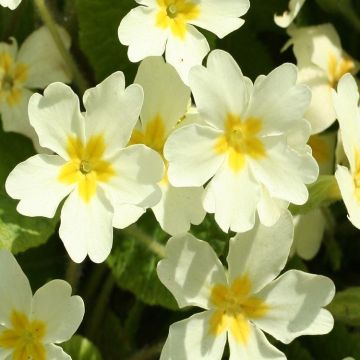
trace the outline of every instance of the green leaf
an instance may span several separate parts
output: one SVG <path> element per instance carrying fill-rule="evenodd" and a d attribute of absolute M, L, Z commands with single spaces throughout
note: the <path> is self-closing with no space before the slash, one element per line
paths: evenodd
<path fill-rule="evenodd" d="M 159 305 L 171 309 L 179 309 L 172 295 L 160 281 L 157 276 L 156 269 L 157 264 L 160 259 L 160 255 L 155 255 L 138 237 L 126 231 L 115 231 L 114 245 L 110 256 L 108 259 L 108 264 L 118 285 L 122 288 L 132 292 L 143 302 L 150 305 Z M 145 233 L 148 239 L 154 239 L 155 244 L 165 244 L 167 240 L 170 236 L 164 233 L 156 224 L 156 222 L 152 215 L 147 214 L 138 222 L 140 230 Z"/>
<path fill-rule="evenodd" d="M 80 35 L 80 46 L 82 50 L 86 55 L 95 72 L 96 80 L 99 82 L 112 73 L 118 70 L 125 71 L 128 81 L 132 80 L 138 66 L 129 62 L 127 55 L 127 48 L 120 43 L 117 34 L 118 27 L 123 17 L 133 8 L 138 6 L 134 0 L 76 0 L 76 9 L 79 21 Z"/>
<path fill-rule="evenodd" d="M 97 348 L 87 339 L 78 335 L 75 335 L 68 341 L 62 345 L 65 352 L 71 356 L 72 360 L 103 360 Z"/>
<path fill-rule="evenodd" d="M 290 209 L 293 215 L 300 214 L 304 214 L 319 207 L 323 206 L 327 206 L 336 201 L 341 199 L 341 195 L 335 178 L 333 175 L 321 175 L 318 179 L 314 184 L 309 185 L 308 189 L 309 191 L 309 198 L 307 202 L 303 205 L 299 206 L 295 205 L 291 205 Z"/>
<path fill-rule="evenodd" d="M 333 302 L 329 305 L 329 309 L 337 320 L 349 325 L 356 326 L 360 326 L 360 287 L 352 287 L 337 293 Z"/>
<path fill-rule="evenodd" d="M 38 246 L 45 243 L 54 231 L 57 223 L 57 216 L 53 219 L 48 219 L 39 217 L 33 218 L 24 216 L 18 213 L 16 209 L 17 201 L 11 199 L 6 193 L 4 184 L 9 173 L 16 165 L 32 155 L 34 151 L 31 141 L 23 136 L 11 133 L 5 133 L 0 129 L 0 152 L 7 155 L 2 157 L 0 164 L 0 249 L 5 248 L 12 251 L 14 254 L 25 251 L 30 248 Z"/>

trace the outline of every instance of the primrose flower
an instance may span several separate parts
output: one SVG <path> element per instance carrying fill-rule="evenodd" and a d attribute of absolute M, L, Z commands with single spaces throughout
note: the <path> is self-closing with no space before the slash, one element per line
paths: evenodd
<path fill-rule="evenodd" d="M 103 262 L 109 254 L 112 247 L 113 227 L 119 222 L 131 224 L 133 219 L 122 211 L 122 206 L 126 204 L 144 207 L 152 206 L 159 200 L 160 190 L 156 184 L 163 177 L 163 163 L 161 157 L 154 151 L 142 145 L 134 145 L 127 147 L 132 131 L 138 119 L 143 101 L 143 91 L 139 85 L 131 85 L 125 89 L 125 80 L 122 71 L 113 74 L 96 87 L 85 92 L 83 100 L 86 112 L 81 112 L 77 95 L 67 86 L 61 83 L 53 83 L 46 88 L 43 96 L 34 93 L 29 102 L 30 122 L 38 134 L 41 146 L 54 151 L 57 155 L 40 154 L 32 157 L 17 166 L 10 174 L 6 182 L 6 190 L 11 197 L 20 200 L 17 209 L 22 215 L 53 217 L 60 202 L 66 197 L 61 213 L 61 222 L 59 234 L 71 258 L 77 262 L 83 261 L 87 254 L 95 262 Z M 118 220 L 119 216 L 126 217 Z"/>
<path fill-rule="evenodd" d="M 11 43 L 0 43 L 0 112 L 4 130 L 20 133 L 31 138 L 36 146 L 38 145 L 38 140 L 34 130 L 29 121 L 28 114 L 28 104 L 30 96 L 33 94 L 33 89 L 42 89 L 51 83 L 57 81 L 66 82 L 70 82 L 71 78 L 66 71 L 66 68 L 61 56 L 47 28 L 42 27 L 30 35 L 24 42 L 18 51 L 16 39 L 11 39 Z M 70 48 L 70 39 L 65 30 L 58 28 L 66 47 Z"/>
<path fill-rule="evenodd" d="M 350 165 L 350 169 L 344 166 L 338 165 L 335 175 L 347 210 L 349 219 L 354 226 L 360 229 L 360 125 L 359 96 L 358 87 L 354 78 L 349 74 L 342 77 L 338 84 L 337 91 L 333 93 L 335 110 L 338 118 L 343 146 L 346 155 Z"/>
<path fill-rule="evenodd" d="M 132 144 L 142 143 L 153 149 L 163 156 L 163 148 L 168 137 L 176 127 L 181 125 L 182 121 L 186 121 L 186 114 L 190 100 L 190 89 L 182 82 L 175 69 L 170 65 L 165 63 L 161 57 L 151 57 L 144 60 L 139 67 L 135 82 L 144 88 L 144 103 L 137 128 L 134 129 L 130 142 Z M 167 232 L 174 235 L 188 231 L 191 223 L 198 225 L 203 221 L 205 214 L 202 204 L 203 187 L 176 188 L 169 184 L 166 172 L 162 180 L 158 185 L 162 192 L 162 196 L 158 204 L 152 207 L 155 216 L 162 228 Z"/>
<path fill-rule="evenodd" d="M 84 315 L 84 303 L 80 296 L 71 296 L 72 289 L 68 283 L 62 280 L 54 280 L 39 288 L 33 296 L 30 283 L 12 254 L 5 250 L 0 250 L 0 296 L 1 300 L 0 309 L 0 359 L 27 360 L 71 360 L 71 357 L 64 352 L 61 347 L 55 345 L 69 340 L 79 327 Z"/>
<path fill-rule="evenodd" d="M 165 52 L 166 61 L 175 67 L 183 80 L 187 83 L 189 70 L 192 66 L 201 64 L 205 56 L 210 50 L 207 40 L 193 25 L 195 25 L 214 33 L 221 39 L 242 26 L 245 21 L 239 18 L 246 13 L 250 6 L 249 0 L 224 0 L 218 1 L 206 0 L 136 0 L 140 5 L 124 17 L 119 26 L 118 34 L 120 42 L 124 45 L 129 46 L 128 53 L 129 61 L 138 62 L 149 56 L 160 56 Z"/>
<path fill-rule="evenodd" d="M 275 15 L 274 18 L 275 23 L 280 27 L 285 28 L 286 28 L 292 23 L 299 13 L 305 2 L 305 0 L 290 0 L 289 3 L 288 7 L 288 11 L 286 11 L 281 15 Z"/>
<path fill-rule="evenodd" d="M 289 203 L 302 204 L 307 201 L 308 191 L 305 185 L 315 181 L 318 175 L 318 166 L 312 156 L 310 147 L 306 144 L 310 134 L 309 124 L 303 119 L 303 115 L 310 101 L 311 93 L 306 86 L 297 84 L 297 68 L 291 64 L 285 64 L 275 69 L 267 76 L 260 76 L 254 84 L 244 76 L 233 58 L 226 52 L 215 50 L 208 56 L 207 68 L 201 66 L 195 67 L 190 74 L 190 85 L 200 115 L 206 125 L 191 124 L 178 129 L 169 137 L 164 150 L 165 157 L 169 162 L 168 176 L 171 184 L 175 186 L 201 186 L 209 180 L 203 202 L 204 208 L 210 213 L 215 213 L 215 219 L 223 231 L 232 230 L 238 232 L 246 231 L 254 227 L 256 210 L 262 223 L 269 226 L 275 223 Z"/>
<path fill-rule="evenodd" d="M 358 64 L 342 49 L 340 39 L 334 27 L 330 24 L 324 24 L 324 25 L 302 28 L 288 30 L 291 37 L 289 44 L 293 44 L 294 53 L 298 63 L 299 71 L 299 82 L 308 85 L 312 91 L 312 100 L 309 108 L 304 117 L 311 123 L 312 129 L 312 133 L 319 133 L 331 126 L 336 119 L 332 96 L 332 89 L 335 89 L 339 80 L 344 74 L 349 72 L 355 74 L 358 70 Z"/>
<path fill-rule="evenodd" d="M 0 5 L 4 7 L 7 7 L 12 10 L 16 9 L 18 7 L 22 0 L 0 0 Z"/>
<path fill-rule="evenodd" d="M 288 257 L 293 235 L 292 216 L 286 211 L 272 228 L 259 224 L 249 232 L 237 235 L 230 240 L 228 258 L 227 256 L 228 269 L 225 269 L 210 245 L 189 234 L 171 238 L 167 243 L 165 257 L 158 265 L 158 275 L 162 283 L 172 292 L 180 307 L 196 306 L 206 310 L 170 326 L 169 333 L 160 360 L 196 359 L 221 360 L 227 338 L 230 346 L 230 359 L 286 359 L 285 355 L 275 348 L 265 337 L 263 331 L 286 344 L 302 335 L 315 335 L 328 333 L 333 327 L 333 316 L 324 308 L 332 299 L 335 293 L 334 283 L 328 278 L 295 270 L 289 271 L 278 277 L 285 265 Z"/>

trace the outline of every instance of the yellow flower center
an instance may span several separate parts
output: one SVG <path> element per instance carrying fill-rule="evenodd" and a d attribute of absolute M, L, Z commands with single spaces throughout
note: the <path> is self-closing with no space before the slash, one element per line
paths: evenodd
<path fill-rule="evenodd" d="M 143 144 L 151 148 L 157 152 L 161 155 L 165 163 L 166 169 L 165 174 L 162 180 L 166 185 L 168 183 L 167 170 L 167 163 L 163 155 L 163 150 L 167 137 L 166 130 L 166 126 L 160 115 L 156 115 L 154 119 L 148 122 L 143 130 L 135 129 L 132 134 L 131 138 L 129 142 L 130 145 L 135 144 Z"/>
<path fill-rule="evenodd" d="M 46 360 L 46 351 L 42 341 L 46 332 L 46 325 L 41 321 L 36 320 L 30 321 L 26 315 L 17 311 L 13 311 L 11 315 L 11 320 L 12 328 L 4 330 L 0 332 L 0 348 L 7 349 L 13 349 L 11 360 Z"/>
<path fill-rule="evenodd" d="M 355 64 L 351 59 L 347 59 L 343 58 L 339 60 L 337 58 L 334 54 L 330 54 L 328 58 L 328 73 L 330 86 L 333 88 L 337 87 L 338 82 L 343 75 L 355 69 Z"/>
<path fill-rule="evenodd" d="M 99 182 L 107 182 L 116 174 L 111 164 L 103 159 L 106 146 L 102 135 L 97 135 L 91 137 L 87 143 L 85 144 L 79 139 L 75 137 L 68 137 L 67 151 L 70 158 L 70 161 L 61 168 L 59 173 L 58 180 L 64 183 L 69 184 L 77 183 L 80 197 L 82 198 L 84 202 L 88 203 L 95 194 L 98 181 Z"/>
<path fill-rule="evenodd" d="M 187 31 L 186 26 L 189 21 L 194 20 L 198 18 L 200 14 L 200 6 L 191 0 L 156 0 L 159 7 L 156 19 L 156 26 L 165 29 L 170 28 L 174 36 L 175 36 L 181 39 L 185 38 Z"/>
<path fill-rule="evenodd" d="M 210 330 L 211 334 L 218 335 L 227 330 L 230 331 L 237 341 L 244 344 L 248 341 L 250 330 L 249 320 L 263 317 L 268 312 L 269 308 L 263 300 L 250 295 L 252 286 L 251 282 L 248 276 L 246 275 L 235 280 L 229 287 L 222 284 L 218 284 L 213 287 L 211 295 L 211 302 L 215 307 L 215 311 L 211 319 Z"/>
<path fill-rule="evenodd" d="M 235 172 L 237 172 L 243 169 L 246 163 L 246 155 L 256 159 L 266 156 L 266 150 L 258 135 L 262 128 L 262 123 L 259 119 L 253 118 L 249 118 L 243 121 L 240 118 L 240 117 L 230 113 L 227 117 L 225 124 L 225 134 L 218 138 L 215 144 L 215 152 L 219 154 L 228 152 L 228 162 L 231 169 Z"/>
<path fill-rule="evenodd" d="M 28 67 L 24 64 L 16 64 L 10 54 L 3 51 L 0 55 L 0 99 L 3 98 L 6 100 L 9 106 L 15 106 L 21 101 L 23 83 L 25 82 L 28 77 Z"/>

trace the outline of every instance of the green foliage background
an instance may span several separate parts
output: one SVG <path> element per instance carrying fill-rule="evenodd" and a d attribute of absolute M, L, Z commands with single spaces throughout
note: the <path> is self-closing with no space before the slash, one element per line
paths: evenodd
<path fill-rule="evenodd" d="M 189 309 L 179 311 L 173 297 L 159 281 L 156 275 L 156 266 L 159 256 L 150 251 L 136 234 L 138 230 L 146 234 L 146 240 L 164 244 L 169 236 L 159 228 L 151 212 L 147 213 L 136 226 L 124 231 L 115 231 L 114 247 L 111 256 L 105 264 L 95 265 L 87 261 L 74 270 L 57 234 L 58 219 L 31 218 L 23 217 L 16 212 L 16 203 L 8 197 L 4 189 L 5 178 L 14 166 L 35 153 L 30 141 L 19 135 L 0 132 L 0 247 L 12 250 L 30 279 L 34 290 L 52 278 L 66 278 L 77 284 L 75 291 L 84 298 L 86 306 L 86 316 L 77 336 L 64 346 L 74 360 L 157 359 L 170 324 L 189 315 L 197 310 Z M 314 260 L 306 263 L 295 257 L 287 266 L 329 276 L 335 281 L 339 292 L 330 308 L 336 319 L 336 327 L 331 334 L 319 337 L 300 338 L 287 347 L 276 343 L 287 355 L 289 360 L 340 360 L 348 355 L 360 359 L 360 239 L 359 232 L 348 221 L 343 203 L 328 202 L 324 185 L 312 189 L 309 203 L 303 207 L 292 209 L 294 213 L 303 213 L 320 206 L 330 206 L 329 210 L 335 218 L 335 227 L 326 233 L 321 250 Z M 129 63 L 126 53 L 127 49 L 119 43 L 117 36 L 118 25 L 129 10 L 137 5 L 134 0 L 49 0 L 48 4 L 58 22 L 71 33 L 73 40 L 72 52 L 88 82 L 93 86 L 115 71 L 120 70 L 124 71 L 128 83 L 132 83 L 138 64 Z M 212 48 L 219 48 L 229 51 L 235 58 L 246 75 L 254 79 L 259 75 L 268 73 L 276 66 L 286 61 L 296 62 L 290 49 L 281 54 L 280 50 L 288 39 L 286 31 L 275 26 L 273 19 L 274 13 L 281 13 L 287 6 L 287 0 L 251 0 L 251 9 L 245 17 L 246 23 L 241 29 L 220 40 L 206 33 Z M 340 34 L 344 49 L 355 58 L 360 59 L 360 2 L 348 0 L 308 0 L 298 19 L 298 24 L 303 26 L 332 22 Z M 0 7 L 0 32 L 3 42 L 10 36 L 15 36 L 20 44 L 29 33 L 41 24 L 39 16 L 34 9 L 32 1 L 24 0 L 15 13 Z M 209 241 L 222 259 L 226 249 L 228 236 L 218 229 L 210 215 L 202 224 L 191 231 L 200 238 Z"/>

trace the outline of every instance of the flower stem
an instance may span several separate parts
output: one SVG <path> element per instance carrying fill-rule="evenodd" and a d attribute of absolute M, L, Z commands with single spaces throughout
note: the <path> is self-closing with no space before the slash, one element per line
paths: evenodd
<path fill-rule="evenodd" d="M 80 276 L 81 269 L 81 265 L 74 262 L 70 259 L 69 258 L 68 266 L 66 270 L 66 278 L 67 282 L 71 285 L 73 293 L 76 293 L 79 280 Z"/>
<path fill-rule="evenodd" d="M 33 0 L 38 10 L 42 20 L 49 30 L 58 49 L 63 58 L 63 59 L 74 78 L 74 81 L 78 88 L 81 93 L 84 93 L 87 88 L 89 87 L 86 81 L 70 53 L 66 47 L 60 35 L 56 24 L 45 3 L 45 0 Z"/>
<path fill-rule="evenodd" d="M 129 359 L 131 360 L 147 360 L 157 358 L 157 355 L 160 354 L 164 344 L 163 342 L 162 342 L 146 348 L 142 350 L 141 350 L 135 354 Z"/>
<path fill-rule="evenodd" d="M 165 258 L 165 247 L 158 242 L 150 236 L 145 233 L 136 225 L 132 225 L 127 228 L 123 230 L 123 233 L 127 235 L 132 236 L 139 240 L 145 245 L 149 248 L 148 249 L 161 258 Z"/>

